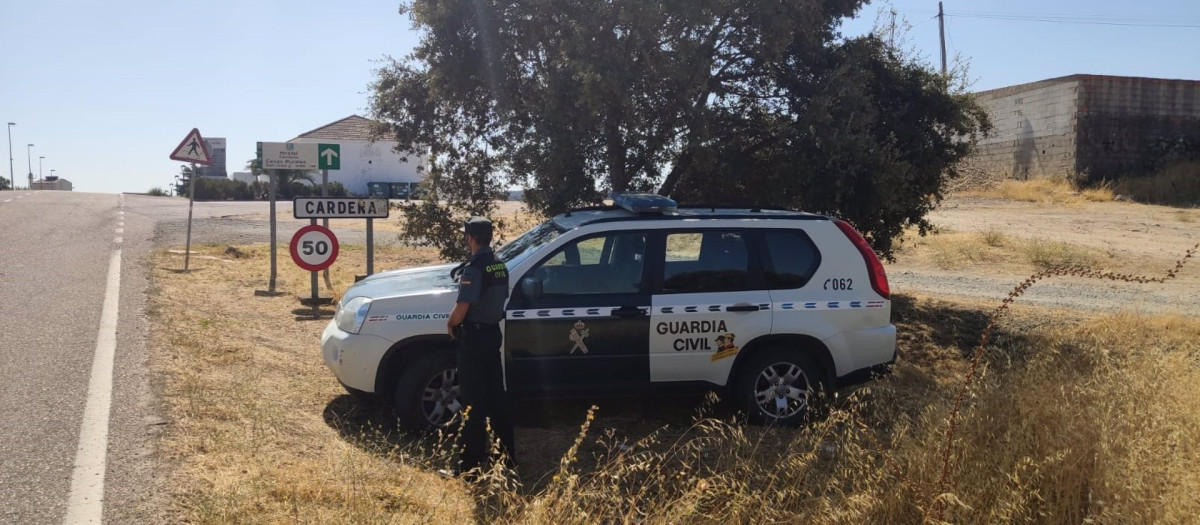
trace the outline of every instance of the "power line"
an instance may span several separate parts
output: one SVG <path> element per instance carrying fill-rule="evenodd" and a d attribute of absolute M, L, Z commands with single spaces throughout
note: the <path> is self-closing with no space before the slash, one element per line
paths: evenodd
<path fill-rule="evenodd" d="M 1011 21 L 1019 21 L 1066 24 L 1097 25 L 1136 27 L 1178 28 L 1200 28 L 1200 24 L 1163 22 L 1108 16 L 1086 15 L 1031 15 L 988 13 L 946 13 L 946 17 L 953 17 Z"/>

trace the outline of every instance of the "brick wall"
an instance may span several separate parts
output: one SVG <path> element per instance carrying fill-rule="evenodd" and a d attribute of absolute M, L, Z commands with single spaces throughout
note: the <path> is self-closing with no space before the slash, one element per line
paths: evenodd
<path fill-rule="evenodd" d="M 1151 174 L 1176 161 L 1200 158 L 1200 81 L 1085 75 L 1080 75 L 1078 170 L 1091 182 Z"/>

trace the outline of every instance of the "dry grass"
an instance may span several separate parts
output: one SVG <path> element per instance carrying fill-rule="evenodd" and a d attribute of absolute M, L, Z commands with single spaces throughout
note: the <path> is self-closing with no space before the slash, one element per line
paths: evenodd
<path fill-rule="evenodd" d="M 927 519 L 934 499 L 951 503 L 943 517 L 949 523 L 1186 521 L 1200 512 L 1194 493 L 1200 486 L 1200 449 L 1188 445 L 1200 436 L 1200 393 L 1191 386 L 1200 376 L 1196 360 L 1200 328 L 1195 320 L 1116 317 L 1099 319 L 1054 335 L 1013 339 L 993 355 L 989 372 L 972 393 L 974 400 L 962 416 L 949 493 L 936 492 L 945 420 L 950 406 L 945 391 L 929 381 L 925 370 L 902 364 L 892 376 L 853 393 L 826 419 L 805 429 L 765 431 L 702 416 L 681 435 L 650 435 L 627 451 L 610 449 L 601 436 L 596 467 L 567 469 L 560 478 L 532 496 L 515 497 L 488 516 L 499 522 L 528 523 L 914 523 Z M 1129 337 L 1150 344 L 1130 351 Z"/>
<path fill-rule="evenodd" d="M 1103 262 L 1107 266 L 1122 265 L 1140 269 L 1144 262 L 1114 260 L 1109 253 L 1069 243 L 1038 238 L 1026 239 L 1015 238 L 993 228 L 980 232 L 964 232 L 944 231 L 923 237 L 908 235 L 900 257 L 909 261 L 926 262 L 944 270 L 982 267 L 992 271 L 1015 274 L 1027 273 L 1031 270 L 1060 266 L 1088 266 Z"/>
<path fill-rule="evenodd" d="M 297 320 L 295 298 L 253 298 L 266 282 L 266 247 L 203 247 L 192 274 L 175 273 L 179 257 L 163 252 L 154 260 L 155 369 L 161 373 L 172 426 L 162 445 L 178 464 L 172 475 L 178 521 L 193 523 L 255 522 L 370 523 L 452 522 L 549 523 L 912 523 L 930 519 L 936 502 L 943 502 L 945 522 L 1188 522 L 1200 512 L 1200 389 L 1200 318 L 1121 315 L 1085 318 L 1070 312 L 1017 310 L 996 332 L 960 417 L 947 491 L 939 485 L 946 425 L 972 351 L 994 305 L 949 303 L 924 297 L 896 296 L 894 316 L 900 336 L 901 360 L 891 375 L 840 394 L 829 417 L 801 430 L 745 427 L 724 408 L 704 402 L 697 411 L 622 401 L 588 412 L 578 403 L 557 403 L 554 409 L 522 404 L 518 430 L 522 486 L 500 471 L 476 489 L 431 473 L 452 458 L 445 446 L 395 433 L 388 417 L 354 406 L 321 363 L 316 340 L 325 323 Z M 362 249 L 346 245 L 332 277 L 343 288 L 362 267 Z M 380 268 L 432 260 L 429 250 L 380 251 Z M 307 274 L 282 260 L 281 289 L 305 293 Z M 1004 250 L 1023 243 L 1004 237 L 988 239 L 975 234 L 978 245 Z"/>
<path fill-rule="evenodd" d="M 1200 206 L 1200 161 L 1188 161 L 1174 164 L 1149 177 L 1131 178 L 1119 182 L 1116 187 L 1117 193 L 1129 196 L 1138 202 L 1185 206 Z"/>
<path fill-rule="evenodd" d="M 981 187 L 970 188 L 962 191 L 961 195 L 1032 202 L 1047 204 L 1097 202 L 1106 202 L 1114 200 L 1115 194 L 1110 185 L 1104 185 L 1093 188 L 1078 189 L 1065 179 L 1059 178 L 1041 178 L 1028 180 L 1003 180 Z"/>
<path fill-rule="evenodd" d="M 1090 250 L 1066 242 L 1052 241 L 1040 238 L 1035 238 L 1026 242 L 1023 247 L 1023 251 L 1027 260 L 1035 266 L 1042 269 L 1060 266 L 1091 266 L 1096 262 L 1096 258 Z"/>
<path fill-rule="evenodd" d="M 992 227 L 982 232 L 982 239 L 985 245 L 998 248 L 1006 245 L 1010 241 L 1007 235 L 994 227 Z"/>
<path fill-rule="evenodd" d="M 279 289 L 293 294 L 274 298 L 254 297 L 252 291 L 267 288 L 268 251 L 265 246 L 239 247 L 240 257 L 230 257 L 225 246 L 202 246 L 190 273 L 177 273 L 182 257 L 162 252 L 154 261 L 155 294 L 151 302 L 155 328 L 153 368 L 164 378 L 163 393 L 172 424 L 164 439 L 163 450 L 177 462 L 168 486 L 176 487 L 178 521 L 213 523 L 244 522 L 446 522 L 472 519 L 474 504 L 447 481 L 401 457 L 422 444 L 377 451 L 364 450 L 340 436 L 328 404 L 343 391 L 323 368 L 316 343 L 325 322 L 302 320 L 310 311 L 300 306 L 293 295 L 308 293 L 309 277 L 285 258 L 280 260 Z M 342 290 L 364 266 L 362 248 L 345 245 L 331 275 Z M 427 262 L 431 257 L 425 250 L 379 252 L 376 265 L 383 268 Z M 394 512 L 404 519 L 389 519 Z"/>

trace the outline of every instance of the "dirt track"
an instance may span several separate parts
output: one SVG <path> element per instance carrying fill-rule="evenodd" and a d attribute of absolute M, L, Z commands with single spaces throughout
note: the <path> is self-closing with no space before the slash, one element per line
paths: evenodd
<path fill-rule="evenodd" d="M 1131 273 L 1152 277 L 1162 276 L 1186 251 L 1200 240 L 1200 210 L 1115 202 L 1058 204 L 967 197 L 948 199 L 929 219 L 944 231 L 977 233 L 995 231 L 1019 240 L 1039 239 L 1069 243 L 1106 254 L 1106 261 L 1126 269 Z M 1200 295 L 1200 260 L 1192 259 L 1177 278 L 1164 284 L 1138 284 L 1077 278 L 1055 277 L 1035 285 L 1021 300 L 1022 304 L 1101 311 L 1131 310 L 1152 313 L 1175 313 L 1193 315 L 1200 313 L 1195 301 Z M 1000 301 L 1036 268 L 1016 269 L 1008 265 L 975 264 L 965 268 L 946 270 L 901 252 L 896 262 L 887 265 L 893 292 L 912 291 L 931 295 Z"/>

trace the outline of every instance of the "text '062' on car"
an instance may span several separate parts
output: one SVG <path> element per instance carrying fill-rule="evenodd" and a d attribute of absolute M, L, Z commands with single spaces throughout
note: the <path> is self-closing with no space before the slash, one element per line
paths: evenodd
<path fill-rule="evenodd" d="M 809 213 L 758 208 L 684 207 L 667 198 L 650 194 L 617 194 L 612 206 L 572 210 L 544 222 L 495 252 L 508 268 L 512 290 L 504 313 L 502 355 L 507 390 L 515 397 L 605 396 L 716 389 L 758 423 L 793 424 L 802 421 L 816 402 L 843 381 L 894 361 L 897 335 L 890 319 L 890 293 L 883 265 L 859 233 L 845 221 Z M 416 430 L 444 425 L 464 408 L 459 400 L 454 345 L 445 328 L 457 291 L 450 264 L 382 272 L 357 282 L 344 293 L 334 319 L 322 334 L 323 360 L 345 387 L 359 399 L 373 393 L 390 401 L 401 424 Z"/>

